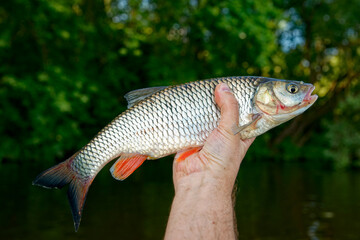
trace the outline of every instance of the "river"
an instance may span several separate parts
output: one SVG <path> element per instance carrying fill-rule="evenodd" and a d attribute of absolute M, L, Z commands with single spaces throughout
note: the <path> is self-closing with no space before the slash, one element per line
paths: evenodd
<path fill-rule="evenodd" d="M 160 160 L 147 162 L 125 181 L 121 182 L 113 179 L 109 173 L 109 166 L 98 174 L 90 189 L 85 206 L 81 224 L 78 233 L 74 232 L 71 213 L 66 197 L 66 190 L 49 190 L 30 185 L 34 177 L 48 166 L 21 166 L 10 164 L 0 165 L 0 202 L 1 206 L 0 217 L 0 239 L 88 239 L 162 239 L 164 233 L 174 191 L 171 176 L 171 160 Z M 344 171 L 326 171 L 303 164 L 291 163 L 284 164 L 257 162 L 244 163 L 241 167 L 237 181 L 238 187 L 236 202 L 236 210 L 239 239 L 289 240 L 296 239 L 326 240 L 335 239 L 360 239 L 360 172 Z"/>

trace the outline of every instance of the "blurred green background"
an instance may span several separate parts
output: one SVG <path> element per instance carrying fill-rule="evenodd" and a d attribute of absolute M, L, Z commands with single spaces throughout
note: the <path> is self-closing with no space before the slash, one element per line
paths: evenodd
<path fill-rule="evenodd" d="M 86 1 L 82 0 L 32 1 L 14 0 L 1 2 L 0 8 L 0 133 L 2 137 L 0 144 L 0 161 L 22 163 L 27 162 L 46 161 L 50 163 L 67 158 L 89 141 L 99 130 L 125 109 L 126 105 L 123 95 L 130 90 L 151 86 L 170 85 L 219 76 L 252 75 L 299 80 L 315 84 L 319 100 L 309 111 L 289 123 L 257 139 L 248 156 L 248 160 L 292 161 L 296 160 L 316 162 L 329 167 L 360 167 L 360 107 L 359 84 L 360 70 L 359 1 L 352 0 L 338 1 L 309 0 L 305 1 L 200 1 L 194 0 L 178 1 L 122 0 Z"/>
<path fill-rule="evenodd" d="M 152 86 L 170 85 L 214 77 L 227 76 L 252 75 L 296 80 L 313 83 L 319 98 L 313 107 L 297 118 L 257 138 L 246 158 L 247 163 L 294 164 L 302 171 L 304 166 L 318 169 L 323 174 L 330 169 L 356 175 L 353 180 L 345 181 L 350 193 L 355 190 L 348 184 L 360 183 L 357 172 L 350 172 L 360 168 L 360 19 L 359 14 L 360 0 L 233 0 L 223 1 L 201 0 L 88 0 L 13 0 L 0 2 L 0 168 L 5 196 L 22 183 L 19 178 L 27 176 L 27 184 L 42 170 L 70 156 L 84 145 L 109 122 L 127 107 L 122 95 L 131 90 Z M 147 164 L 149 173 L 135 173 L 134 182 L 152 181 L 150 176 L 160 173 L 171 185 L 171 161 Z M 164 210 L 167 215 L 172 193 L 170 189 L 169 198 Z M 3 215 L 4 220 L 10 218 L 14 212 Z M 353 210 L 359 211 L 359 205 L 350 205 Z M 21 197 L 27 196 L 32 187 L 28 188 Z M 67 226 L 71 220 L 69 213 L 66 217 Z M 14 236 L 12 231 L 6 237 Z M 360 223 L 358 218 L 352 222 Z"/>

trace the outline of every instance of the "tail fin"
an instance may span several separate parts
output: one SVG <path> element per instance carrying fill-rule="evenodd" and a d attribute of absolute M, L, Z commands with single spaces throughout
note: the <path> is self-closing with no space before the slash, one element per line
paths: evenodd
<path fill-rule="evenodd" d="M 87 193 L 90 186 L 94 178 L 81 179 L 75 172 L 71 169 L 70 164 L 76 155 L 76 154 L 69 159 L 43 172 L 39 175 L 36 178 L 33 182 L 33 185 L 41 186 L 45 188 L 55 188 L 59 189 L 63 187 L 67 184 L 69 184 L 68 193 L 68 199 L 70 204 L 74 222 L 75 231 L 77 231 L 79 227 L 83 208 Z"/>

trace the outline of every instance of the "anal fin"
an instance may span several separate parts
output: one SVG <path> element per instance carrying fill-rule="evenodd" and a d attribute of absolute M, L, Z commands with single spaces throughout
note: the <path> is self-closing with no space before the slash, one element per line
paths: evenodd
<path fill-rule="evenodd" d="M 148 156 L 137 154 L 123 154 L 113 165 L 110 170 L 111 173 L 114 178 L 118 180 L 124 180 L 134 172 L 137 168 L 141 166 Z"/>

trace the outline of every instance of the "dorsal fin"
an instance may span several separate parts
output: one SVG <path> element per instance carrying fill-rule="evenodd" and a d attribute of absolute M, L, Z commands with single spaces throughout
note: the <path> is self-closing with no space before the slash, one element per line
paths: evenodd
<path fill-rule="evenodd" d="M 140 89 L 134 90 L 129 92 L 124 96 L 128 103 L 128 108 L 130 108 L 139 102 L 155 93 L 164 89 L 168 87 L 166 86 L 162 86 L 158 87 L 153 87 Z"/>

